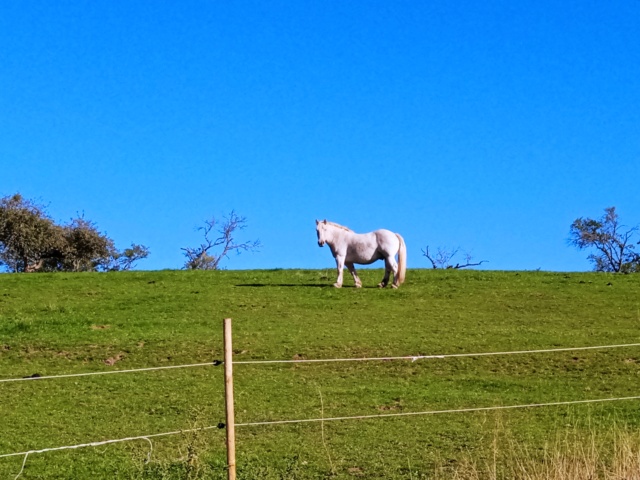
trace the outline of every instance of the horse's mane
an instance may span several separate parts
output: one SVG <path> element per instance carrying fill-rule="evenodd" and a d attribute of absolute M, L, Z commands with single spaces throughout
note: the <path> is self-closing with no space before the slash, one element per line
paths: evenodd
<path fill-rule="evenodd" d="M 345 226 L 338 224 L 337 223 L 325 220 L 326 224 L 329 225 L 339 228 L 349 232 L 353 232 L 352 230 Z"/>

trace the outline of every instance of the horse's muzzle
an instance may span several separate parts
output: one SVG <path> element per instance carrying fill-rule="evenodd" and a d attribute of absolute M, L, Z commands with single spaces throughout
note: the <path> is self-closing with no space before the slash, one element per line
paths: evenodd
<path fill-rule="evenodd" d="M 324 241 L 318 241 L 318 243 L 319 247 L 323 247 L 325 243 Z"/>

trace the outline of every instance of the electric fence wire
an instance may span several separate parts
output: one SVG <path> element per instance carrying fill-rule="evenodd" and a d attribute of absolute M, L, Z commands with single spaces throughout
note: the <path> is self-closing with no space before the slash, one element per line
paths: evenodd
<path fill-rule="evenodd" d="M 246 360 L 234 361 L 233 365 L 263 365 L 345 362 L 388 361 L 409 360 L 413 362 L 425 359 L 439 359 L 473 357 L 498 356 L 565 352 L 620 348 L 639 347 L 640 343 L 575 347 L 511 351 L 468 353 L 443 354 L 433 355 L 418 355 L 375 357 L 349 358 L 266 360 Z M 142 372 L 209 366 L 218 366 L 224 364 L 219 359 L 211 362 L 190 364 L 116 370 L 70 374 L 50 375 L 42 375 L 36 374 L 24 377 L 0 379 L 0 383 L 67 378 Z"/>

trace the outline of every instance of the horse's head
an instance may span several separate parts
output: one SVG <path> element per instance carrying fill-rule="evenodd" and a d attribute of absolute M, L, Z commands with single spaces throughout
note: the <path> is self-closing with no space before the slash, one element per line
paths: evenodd
<path fill-rule="evenodd" d="M 316 229 L 318 241 L 318 246 L 323 247 L 326 242 L 326 238 L 325 236 L 326 230 L 325 228 L 327 223 L 326 219 L 322 221 L 320 221 L 316 220 Z"/>

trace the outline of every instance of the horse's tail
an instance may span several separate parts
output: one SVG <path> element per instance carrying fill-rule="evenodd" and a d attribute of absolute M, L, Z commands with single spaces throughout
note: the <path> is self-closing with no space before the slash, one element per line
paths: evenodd
<path fill-rule="evenodd" d="M 398 253 L 398 284 L 402 284 L 405 280 L 406 268 L 406 260 L 407 258 L 406 245 L 403 238 L 400 234 L 396 233 L 400 243 Z"/>

